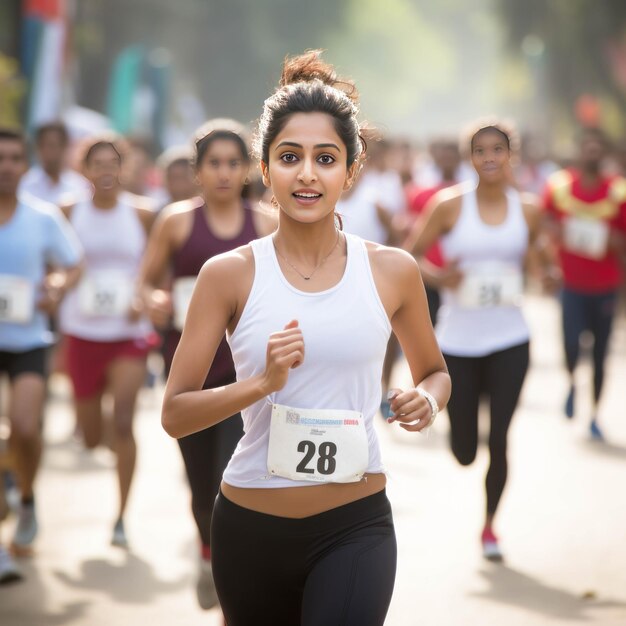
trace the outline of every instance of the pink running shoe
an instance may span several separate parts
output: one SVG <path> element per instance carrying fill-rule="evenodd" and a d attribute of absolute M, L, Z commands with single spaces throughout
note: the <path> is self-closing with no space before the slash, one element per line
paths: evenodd
<path fill-rule="evenodd" d="M 498 540 L 491 527 L 485 527 L 482 533 L 481 539 L 484 559 L 494 562 L 500 562 L 504 560 L 498 544 Z"/>

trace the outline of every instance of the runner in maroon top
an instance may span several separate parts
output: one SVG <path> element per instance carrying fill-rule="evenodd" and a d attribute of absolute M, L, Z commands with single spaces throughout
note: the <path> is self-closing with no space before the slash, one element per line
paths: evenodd
<path fill-rule="evenodd" d="M 195 171 L 203 196 L 175 203 L 164 209 L 155 226 L 154 234 L 150 238 L 141 274 L 145 301 L 154 325 L 164 330 L 164 352 L 165 366 L 168 373 L 183 330 L 186 311 L 197 276 L 205 262 L 213 256 L 230 251 L 274 230 L 274 220 L 247 205 L 241 196 L 249 173 L 249 154 L 243 135 L 243 127 L 231 120 L 214 120 L 200 129 L 195 147 Z M 243 431 L 240 416 L 236 415 L 212 428 L 178 439 L 192 493 L 192 509 L 202 544 L 200 573 L 197 586 L 198 601 L 202 608 L 208 609 L 217 604 L 210 558 L 210 525 L 213 507 L 223 472 Z M 203 388 L 219 387 L 235 382 L 235 372 L 230 350 L 224 338 L 218 348 Z M 167 277 L 171 278 L 171 289 L 160 289 Z"/>
<path fill-rule="evenodd" d="M 575 408 L 574 372 L 578 361 L 580 336 L 586 330 L 594 336 L 593 358 L 594 386 L 593 406 L 590 422 L 590 435 L 598 441 L 604 437 L 596 419 L 604 380 L 604 366 L 617 300 L 618 291 L 623 279 L 622 264 L 626 249 L 626 180 L 618 176 L 606 176 L 602 174 L 602 166 L 607 154 L 608 141 L 599 129 L 584 130 L 580 138 L 578 167 L 555 172 L 548 181 L 544 200 L 547 213 L 556 236 L 563 275 L 562 308 L 563 335 L 567 367 L 570 375 L 570 388 L 565 407 L 566 417 L 573 418 Z"/>

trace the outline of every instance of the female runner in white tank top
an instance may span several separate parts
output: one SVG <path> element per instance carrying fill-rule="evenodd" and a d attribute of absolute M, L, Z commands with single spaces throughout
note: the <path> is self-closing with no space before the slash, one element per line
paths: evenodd
<path fill-rule="evenodd" d="M 102 396 L 109 393 L 113 400 L 113 443 L 117 461 L 117 470 L 120 499 L 119 511 L 113 528 L 112 543 L 121 547 L 128 546 L 123 519 L 135 467 L 136 447 L 133 431 L 133 422 L 137 395 L 145 379 L 147 354 L 154 345 L 154 332 L 149 320 L 141 314 L 141 301 L 136 280 L 154 214 L 145 204 L 147 199 L 121 192 L 120 179 L 122 156 L 118 143 L 107 137 L 94 139 L 85 147 L 84 174 L 93 186 L 93 198 L 63 208 L 85 250 L 84 273 L 80 283 L 66 298 L 60 311 L 60 324 L 64 337 L 67 370 L 73 385 L 76 416 L 86 446 L 93 449 L 101 443 L 103 428 Z"/>
<path fill-rule="evenodd" d="M 314 52 L 286 61 L 279 89 L 265 103 L 257 140 L 264 181 L 272 189 L 279 212 L 279 227 L 274 234 L 207 261 L 199 276 L 165 392 L 162 421 L 169 435 L 181 437 L 213 425 L 241 410 L 245 432 L 226 470 L 211 520 L 213 571 L 220 601 L 228 626 L 252 624 L 382 626 L 395 580 L 396 546 L 389 502 L 385 495 L 385 476 L 373 423 L 379 405 L 381 372 L 388 338 L 393 327 L 407 356 L 416 388 L 394 391 L 391 420 L 412 433 L 427 427 L 448 398 L 451 384 L 430 323 L 424 291 L 416 262 L 404 252 L 344 234 L 336 227 L 334 209 L 342 191 L 356 180 L 363 151 L 352 83 L 338 80 L 334 71 Z M 237 372 L 237 382 L 215 389 L 201 389 L 213 355 L 226 329 Z"/>
<path fill-rule="evenodd" d="M 437 337 L 448 366 L 453 385 L 448 411 L 451 427 L 451 449 L 462 466 L 472 464 L 477 452 L 479 399 L 485 395 L 489 397 L 491 418 L 489 441 L 490 463 L 486 478 L 486 518 L 481 538 L 485 559 L 501 560 L 502 556 L 492 524 L 507 479 L 507 434 L 520 394 L 529 363 L 529 332 L 520 307 L 523 290 L 523 273 L 528 252 L 532 249 L 539 253 L 537 257 L 547 271 L 545 276 L 551 276 L 553 267 L 544 247 L 539 245 L 540 212 L 536 204 L 522 200 L 520 194 L 509 185 L 511 152 L 509 131 L 496 123 L 477 127 L 471 138 L 471 159 L 479 178 L 478 185 L 460 185 L 444 192 L 434 204 L 424 224 L 416 224 L 412 253 L 421 255 L 439 240 L 447 266 L 437 269 L 422 259 L 420 265 L 426 282 L 442 290 L 443 299 L 436 327 Z"/>

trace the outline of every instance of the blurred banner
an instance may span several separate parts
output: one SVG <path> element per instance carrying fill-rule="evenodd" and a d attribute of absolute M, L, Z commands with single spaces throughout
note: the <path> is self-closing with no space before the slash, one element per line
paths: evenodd
<path fill-rule="evenodd" d="M 170 77 L 171 59 L 169 52 L 163 49 L 154 49 L 148 53 L 143 46 L 133 45 L 122 50 L 116 58 L 110 77 L 106 111 L 114 129 L 121 134 L 145 137 L 155 142 L 160 151 L 166 143 L 164 138 Z"/>
<path fill-rule="evenodd" d="M 23 0 L 23 22 L 21 60 L 23 72 L 29 85 L 26 126 L 30 129 L 45 122 L 60 118 L 61 112 L 66 54 L 67 14 L 66 0 Z"/>

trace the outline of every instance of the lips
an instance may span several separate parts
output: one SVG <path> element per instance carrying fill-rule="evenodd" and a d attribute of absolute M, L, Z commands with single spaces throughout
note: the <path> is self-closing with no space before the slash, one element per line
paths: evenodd
<path fill-rule="evenodd" d="M 313 204 L 321 198 L 323 194 L 315 190 L 311 189 L 299 189 L 292 194 L 298 203 L 306 205 Z"/>

